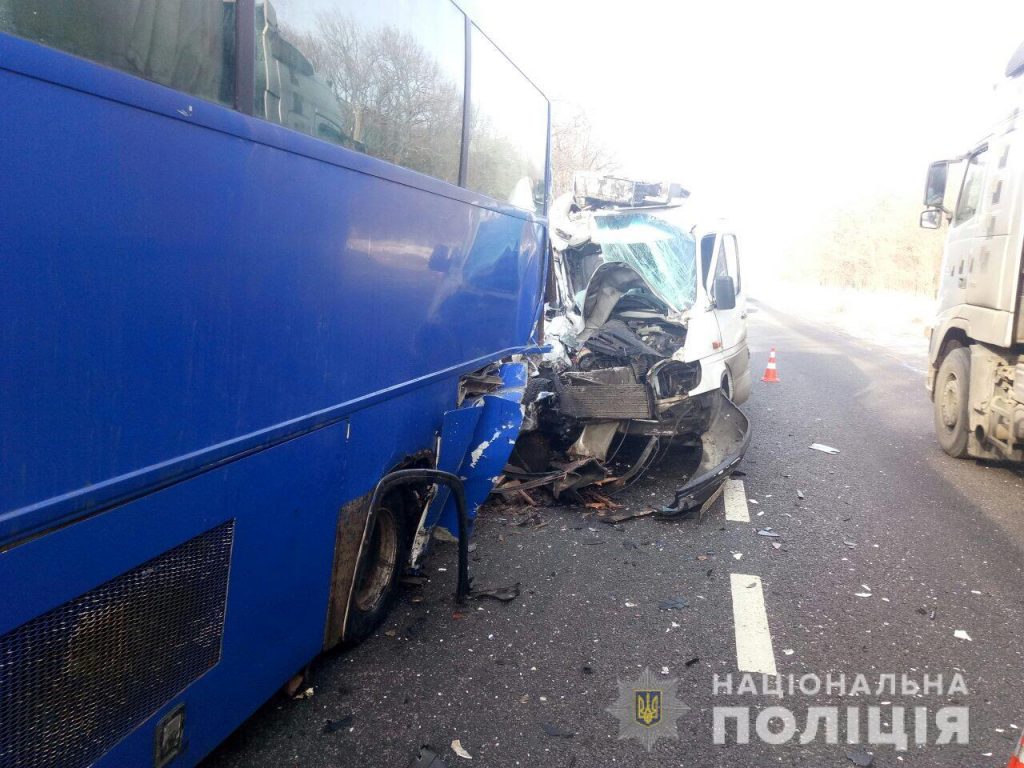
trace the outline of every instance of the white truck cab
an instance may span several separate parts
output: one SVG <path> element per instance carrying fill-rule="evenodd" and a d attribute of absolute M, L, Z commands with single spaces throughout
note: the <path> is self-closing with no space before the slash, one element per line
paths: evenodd
<path fill-rule="evenodd" d="M 942 263 L 937 315 L 930 331 L 928 385 L 934 404 L 936 432 L 941 447 L 952 456 L 1024 461 L 1024 318 L 1021 311 L 1021 275 L 1024 240 L 1024 45 L 1020 46 L 1006 69 L 1007 80 L 997 89 L 998 114 L 987 135 L 965 153 L 953 159 L 932 163 L 928 172 L 921 226 L 938 229 L 945 219 L 949 226 Z M 952 177 L 960 180 L 958 185 L 947 184 Z"/>

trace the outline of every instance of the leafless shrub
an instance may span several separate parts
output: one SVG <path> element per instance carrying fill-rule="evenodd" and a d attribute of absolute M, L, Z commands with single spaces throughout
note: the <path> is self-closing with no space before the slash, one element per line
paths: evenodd
<path fill-rule="evenodd" d="M 791 255 L 789 277 L 812 281 L 825 285 L 870 291 L 885 290 L 934 296 L 937 287 L 942 251 L 942 234 L 920 228 L 918 224 L 920 204 L 913 199 L 886 195 L 838 210 L 811 228 L 807 236 Z"/>
<path fill-rule="evenodd" d="M 553 196 L 571 191 L 573 174 L 577 170 L 614 173 L 620 166 L 614 153 L 596 136 L 588 115 L 578 105 L 555 101 L 552 106 L 551 151 Z"/>

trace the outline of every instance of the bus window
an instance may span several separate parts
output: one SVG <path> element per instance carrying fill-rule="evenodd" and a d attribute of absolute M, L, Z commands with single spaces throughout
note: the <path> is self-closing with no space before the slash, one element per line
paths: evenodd
<path fill-rule="evenodd" d="M 255 114 L 289 127 L 452 183 L 458 182 L 463 114 L 465 67 L 465 16 L 448 0 L 386 0 L 370 3 L 347 0 L 325 0 L 316 5 L 316 12 L 303 0 L 256 0 Z M 326 121 L 333 128 L 321 130 Z"/>
<path fill-rule="evenodd" d="M 548 111 L 546 99 L 525 77 L 474 25 L 471 40 L 471 117 L 467 185 L 475 190 L 525 209 L 543 212 Z"/>
<path fill-rule="evenodd" d="M 119 0 L 0 0 L 0 31 L 15 35 L 86 58 L 200 97 L 230 105 L 234 103 L 235 29 L 234 3 L 223 0 L 136 0 L 130 3 Z"/>

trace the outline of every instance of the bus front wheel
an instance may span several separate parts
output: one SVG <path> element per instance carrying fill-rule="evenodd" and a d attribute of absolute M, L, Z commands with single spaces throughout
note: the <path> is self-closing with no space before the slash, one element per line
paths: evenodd
<path fill-rule="evenodd" d="M 409 516 L 405 514 L 403 494 L 399 489 L 386 496 L 372 513 L 367 536 L 362 549 L 356 569 L 345 632 L 345 640 L 349 643 L 356 643 L 366 638 L 380 625 L 397 596 L 400 580 L 409 551 L 411 540 L 411 528 Z"/>

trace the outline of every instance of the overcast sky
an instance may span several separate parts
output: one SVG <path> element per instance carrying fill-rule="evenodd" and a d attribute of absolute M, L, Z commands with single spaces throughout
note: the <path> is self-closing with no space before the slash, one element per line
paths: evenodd
<path fill-rule="evenodd" d="M 975 0 L 955 3 L 942 0 L 785 1 L 765 2 L 618 0 L 456 0 L 553 100 L 574 101 L 585 109 L 628 173 L 683 182 L 710 211 L 738 220 L 769 259 L 770 237 L 783 242 L 786 229 L 805 227 L 814 217 L 856 199 L 892 192 L 919 198 L 928 161 L 961 153 L 984 134 L 989 121 L 991 93 L 1013 51 L 1024 38 L 1024 0 Z"/>

